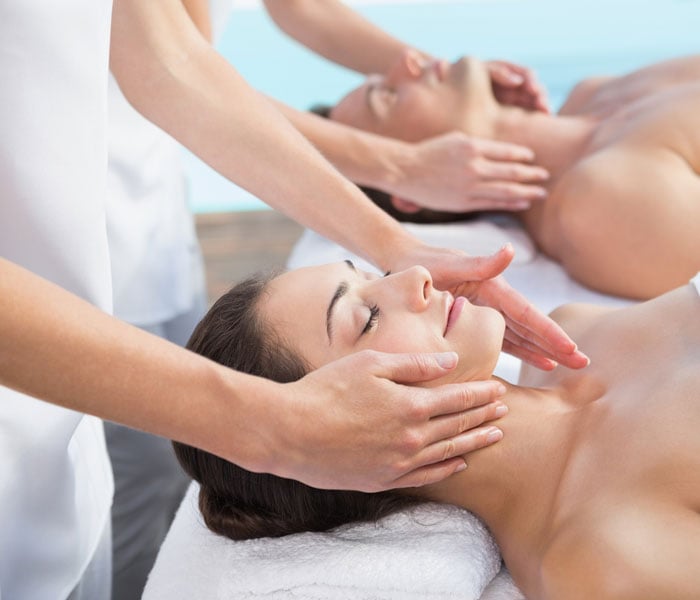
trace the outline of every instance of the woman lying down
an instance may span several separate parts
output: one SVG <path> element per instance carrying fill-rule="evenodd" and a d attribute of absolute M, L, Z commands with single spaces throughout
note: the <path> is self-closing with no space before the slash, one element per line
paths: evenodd
<path fill-rule="evenodd" d="M 445 481 L 418 489 L 372 494 L 314 489 L 276 476 L 251 473 L 208 453 L 175 443 L 181 465 L 201 486 L 200 507 L 209 529 L 235 540 L 328 529 L 348 522 L 374 520 L 415 502 L 434 501 L 458 505 L 478 515 L 492 531 L 513 578 L 528 599 L 698 599 L 700 587 L 700 300 L 696 282 L 630 308 L 606 309 L 584 305 L 569 305 L 556 310 L 553 316 L 591 358 L 591 366 L 578 372 L 560 367 L 549 373 L 526 368 L 518 385 L 506 384 L 508 413 L 497 422 L 505 436 L 499 444 L 470 454 L 468 468 Z M 218 300 L 193 334 L 189 348 L 226 365 L 281 381 L 294 380 L 336 358 L 365 349 L 401 352 L 456 351 L 459 364 L 442 383 L 491 378 L 504 337 L 504 320 L 499 312 L 434 289 L 429 272 L 419 266 L 382 277 L 359 271 L 349 262 L 289 271 L 270 280 L 252 279 L 239 285 Z"/>

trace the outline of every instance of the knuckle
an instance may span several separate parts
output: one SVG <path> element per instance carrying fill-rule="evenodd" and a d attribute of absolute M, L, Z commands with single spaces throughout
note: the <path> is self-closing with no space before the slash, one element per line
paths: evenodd
<path fill-rule="evenodd" d="M 463 402 L 465 409 L 472 408 L 477 402 L 477 395 L 472 387 L 465 387 L 462 392 Z"/>
<path fill-rule="evenodd" d="M 466 152 L 470 154 L 478 153 L 478 147 L 474 139 L 468 138 L 463 138 L 463 147 Z"/>
<path fill-rule="evenodd" d="M 454 435 L 460 434 L 469 430 L 473 428 L 475 424 L 472 412 L 465 412 L 460 415 L 459 424 L 459 431 Z"/>
<path fill-rule="evenodd" d="M 456 455 L 456 445 L 453 439 L 445 440 L 443 452 L 442 461 L 444 461 L 453 457 Z"/>
<path fill-rule="evenodd" d="M 423 448 L 424 444 L 424 440 L 422 435 L 416 431 L 409 431 L 403 434 L 401 445 L 404 451 L 413 454 Z"/>
<path fill-rule="evenodd" d="M 407 459 L 401 459 L 396 461 L 395 466 L 395 480 L 403 477 L 410 472 L 411 468 L 411 462 Z"/>
<path fill-rule="evenodd" d="M 428 469 L 424 469 L 421 474 L 419 486 L 422 487 L 432 482 L 431 481 L 429 477 L 430 472 Z"/>
<path fill-rule="evenodd" d="M 409 403 L 407 408 L 406 413 L 410 421 L 417 422 L 423 422 L 429 418 L 429 408 L 426 404 L 415 399 L 412 399 Z"/>

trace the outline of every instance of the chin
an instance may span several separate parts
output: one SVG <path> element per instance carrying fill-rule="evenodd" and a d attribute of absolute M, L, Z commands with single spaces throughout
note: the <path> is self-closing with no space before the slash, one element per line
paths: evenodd
<path fill-rule="evenodd" d="M 457 375 L 456 379 L 461 381 L 474 380 L 483 380 L 491 377 L 501 352 L 506 327 L 504 317 L 495 309 L 488 307 L 470 305 L 472 313 L 468 320 L 469 325 L 460 335 L 460 348 L 455 348 L 460 357 Z"/>

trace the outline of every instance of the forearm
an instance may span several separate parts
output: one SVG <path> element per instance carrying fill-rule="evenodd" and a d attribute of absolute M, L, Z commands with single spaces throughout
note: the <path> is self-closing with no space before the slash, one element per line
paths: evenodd
<path fill-rule="evenodd" d="M 137 109 L 225 176 L 294 219 L 373 261 L 381 267 L 387 266 L 389 250 L 401 245 L 408 237 L 400 226 L 369 202 L 357 188 L 339 174 L 321 155 L 262 95 L 250 88 L 240 76 L 197 32 L 177 1 L 163 0 L 144 3 L 133 0 L 117 0 L 114 5 L 112 40 L 112 68 L 126 96 Z"/>
<path fill-rule="evenodd" d="M 199 446 L 251 467 L 262 467 L 272 460 L 273 444 L 264 431 L 252 433 L 250 424 L 268 414 L 270 404 L 280 405 L 273 396 L 280 386 L 224 368 L 195 354 L 113 318 L 59 287 L 5 260 L 0 260 L 0 380 L 3 385 L 58 405 Z"/>
<path fill-rule="evenodd" d="M 331 61 L 361 73 L 385 73 L 408 45 L 379 28 L 341 2 L 334 0 L 265 0 L 265 6 L 270 16 L 283 31 L 300 43 Z"/>
<path fill-rule="evenodd" d="M 358 184 L 381 189 L 390 192 L 406 175 L 405 167 L 409 164 L 412 154 L 412 145 L 401 141 L 372 134 L 319 116 L 308 112 L 300 111 L 271 98 L 277 107 L 300 132 L 346 177 Z"/>

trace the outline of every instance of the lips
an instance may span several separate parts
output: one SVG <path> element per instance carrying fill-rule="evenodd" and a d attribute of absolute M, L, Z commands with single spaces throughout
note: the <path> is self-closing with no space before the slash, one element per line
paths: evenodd
<path fill-rule="evenodd" d="M 450 308 L 448 313 L 446 326 L 445 330 L 444 335 L 446 335 L 453 325 L 458 319 L 467 301 L 465 297 L 461 296 L 457 296 L 454 300 Z"/>

